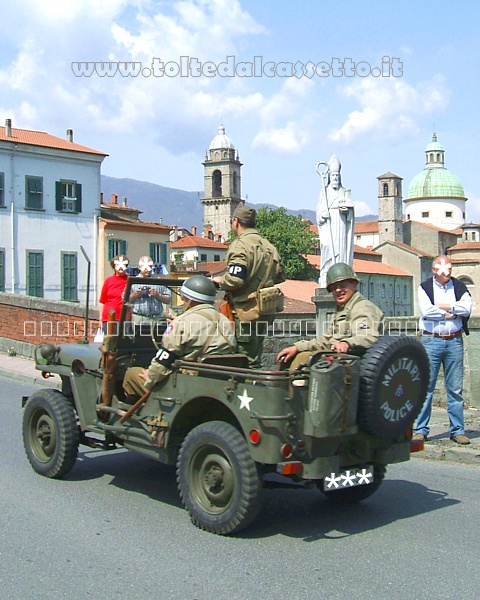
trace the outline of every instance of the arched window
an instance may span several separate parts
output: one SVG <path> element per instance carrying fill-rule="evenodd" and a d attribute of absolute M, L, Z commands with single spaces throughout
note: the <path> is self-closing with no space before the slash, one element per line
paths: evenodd
<path fill-rule="evenodd" d="M 440 162 L 440 153 L 437 153 L 437 159 L 436 157 L 437 162 Z"/>
<path fill-rule="evenodd" d="M 457 278 L 464 283 L 468 288 L 473 288 L 475 284 L 471 278 L 467 276 L 461 276 Z"/>
<path fill-rule="evenodd" d="M 383 195 L 384 197 L 388 196 L 388 183 L 384 183 L 383 186 Z"/>
<path fill-rule="evenodd" d="M 236 195 L 238 194 L 238 177 L 236 172 L 234 172 L 233 175 L 233 194 Z"/>
<path fill-rule="evenodd" d="M 220 171 L 216 169 L 213 173 L 212 192 L 213 197 L 221 197 L 222 195 L 222 175 Z"/>

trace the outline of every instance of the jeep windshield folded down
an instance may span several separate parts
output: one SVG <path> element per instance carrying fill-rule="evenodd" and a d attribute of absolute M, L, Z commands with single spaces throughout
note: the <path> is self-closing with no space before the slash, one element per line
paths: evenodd
<path fill-rule="evenodd" d="M 130 305 L 125 303 L 114 333 L 105 337 L 103 343 L 43 344 L 36 349 L 36 367 L 45 374 L 60 376 L 62 389 L 42 389 L 23 399 L 23 440 L 28 459 L 36 472 L 50 478 L 63 478 L 74 467 L 80 445 L 107 450 L 123 447 L 176 467 L 179 494 L 195 526 L 217 534 L 232 534 L 251 524 L 260 509 L 263 487 L 317 487 L 326 497 L 335 502 L 354 503 L 370 497 L 382 483 L 387 464 L 409 460 L 411 449 L 411 428 L 425 398 L 429 376 L 429 361 L 421 343 L 414 336 L 383 336 L 361 357 L 346 354 L 318 353 L 296 370 L 250 370 L 245 355 L 208 355 L 198 362 L 176 360 L 171 375 L 133 405 L 127 403 L 121 382 L 129 366 L 148 367 L 159 346 L 167 321 L 137 326 L 129 322 Z M 178 297 L 179 279 L 159 278 L 150 280 L 148 285 L 163 285 L 172 289 L 172 298 Z M 145 281 L 140 278 L 129 278 L 125 295 L 128 299 L 131 285 Z"/>

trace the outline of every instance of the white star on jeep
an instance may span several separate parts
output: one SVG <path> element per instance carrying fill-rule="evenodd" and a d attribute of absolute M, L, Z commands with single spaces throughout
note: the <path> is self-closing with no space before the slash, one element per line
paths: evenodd
<path fill-rule="evenodd" d="M 241 395 L 237 395 L 237 396 L 241 403 L 240 405 L 240 409 L 245 408 L 247 408 L 247 410 L 250 410 L 250 406 L 249 408 L 250 403 L 253 399 L 254 398 L 248 396 L 246 388 L 245 387 L 243 394 Z"/>

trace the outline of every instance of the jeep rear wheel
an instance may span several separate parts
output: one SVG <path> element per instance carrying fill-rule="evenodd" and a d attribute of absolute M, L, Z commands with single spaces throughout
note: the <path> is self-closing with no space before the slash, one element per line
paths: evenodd
<path fill-rule="evenodd" d="M 181 447 L 177 464 L 177 479 L 180 495 L 193 523 L 200 528 L 216 534 L 231 534 L 242 530 L 256 518 L 261 505 L 261 493 L 262 487 L 255 463 L 251 457 L 245 440 L 238 430 L 231 425 L 220 421 L 213 421 L 199 425 L 188 434 Z"/>
<path fill-rule="evenodd" d="M 379 464 L 374 466 L 374 478 L 373 482 L 369 484 L 351 487 L 325 491 L 319 486 L 322 492 L 329 500 L 337 503 L 350 504 L 357 503 L 366 499 L 376 492 L 382 483 L 386 472 L 386 466 Z"/>
<path fill-rule="evenodd" d="M 379 339 L 364 355 L 361 362 L 360 385 L 357 422 L 362 430 L 381 439 L 393 439 L 404 434 L 413 424 L 424 402 L 428 388 L 430 367 L 428 356 L 421 342 L 412 336 L 386 336 Z"/>
<path fill-rule="evenodd" d="M 27 457 L 32 467 L 37 473 L 50 478 L 60 478 L 67 474 L 73 467 L 77 458 L 79 442 L 79 431 L 74 410 L 68 399 L 62 394 L 55 390 L 41 390 L 30 396 L 24 408 L 22 428 L 23 434 L 23 441 Z"/>

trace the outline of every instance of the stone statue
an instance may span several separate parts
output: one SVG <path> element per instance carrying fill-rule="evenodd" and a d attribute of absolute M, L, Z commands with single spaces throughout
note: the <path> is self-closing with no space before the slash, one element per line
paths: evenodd
<path fill-rule="evenodd" d="M 328 163 L 322 162 L 317 163 L 316 168 L 318 174 L 322 177 L 323 183 L 317 208 L 316 215 L 319 230 L 321 261 L 319 284 L 321 288 L 326 288 L 326 275 L 329 268 L 334 264 L 341 262 L 353 266 L 354 220 L 354 207 L 351 197 L 351 191 L 341 186 L 341 164 L 337 156 L 333 155 Z M 326 170 L 322 172 L 318 169 L 322 165 L 327 166 Z"/>

